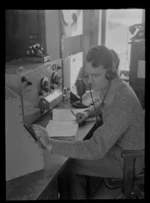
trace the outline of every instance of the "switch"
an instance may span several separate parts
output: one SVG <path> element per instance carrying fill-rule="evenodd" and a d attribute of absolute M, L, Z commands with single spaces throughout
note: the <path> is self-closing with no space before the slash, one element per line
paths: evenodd
<path fill-rule="evenodd" d="M 44 110 L 49 109 L 49 104 L 46 100 L 45 98 L 41 98 L 38 104 L 38 108 L 42 109 L 46 109 Z"/>
<path fill-rule="evenodd" d="M 32 82 L 28 80 L 24 75 L 21 79 L 22 83 L 26 83 L 27 87 L 28 86 L 32 85 Z"/>
<path fill-rule="evenodd" d="M 24 75 L 21 79 L 22 83 L 25 82 L 27 82 L 28 81 L 26 77 Z"/>
<path fill-rule="evenodd" d="M 27 86 L 33 85 L 32 84 L 32 82 L 31 81 L 27 81 Z"/>
<path fill-rule="evenodd" d="M 57 70 L 60 70 L 62 67 L 61 66 L 57 66 Z"/>

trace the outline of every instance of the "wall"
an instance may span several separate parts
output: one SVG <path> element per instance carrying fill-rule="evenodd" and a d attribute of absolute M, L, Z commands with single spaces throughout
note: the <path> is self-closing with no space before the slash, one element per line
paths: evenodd
<path fill-rule="evenodd" d="M 23 57 L 25 55 L 28 45 L 32 42 L 30 38 L 31 34 L 37 37 L 37 41 L 43 46 L 45 54 L 51 55 L 53 60 L 60 58 L 60 32 L 58 10 L 7 10 L 6 13 L 6 61 L 10 61 L 10 60 Z"/>
<path fill-rule="evenodd" d="M 60 57 L 60 30 L 59 21 L 58 10 L 45 10 L 45 33 L 46 43 L 45 48 L 46 46 L 46 52 L 47 54 L 52 56 L 52 59 L 59 59 Z"/>
<path fill-rule="evenodd" d="M 16 58 L 20 58 L 25 55 L 26 49 L 30 42 L 30 35 L 36 35 L 38 41 L 43 45 L 44 51 L 51 55 L 55 59 L 61 57 L 61 45 L 60 40 L 62 36 L 60 35 L 62 34 L 60 29 L 59 18 L 58 19 L 59 14 L 59 10 L 6 10 L 6 61 L 8 61 Z M 85 59 L 85 55 L 91 46 L 98 45 L 98 27 L 99 15 L 98 10 L 83 10 L 83 35 L 78 35 L 73 37 L 65 38 L 63 42 L 63 57 L 83 51 L 84 53 L 84 65 L 86 65 Z"/>
<path fill-rule="evenodd" d="M 39 37 L 38 22 L 38 11 L 36 10 L 6 10 L 5 16 L 6 32 L 6 61 L 13 60 L 11 59 L 19 58 L 25 55 L 26 49 L 30 42 L 30 35 L 35 35 L 38 37 Z"/>
<path fill-rule="evenodd" d="M 86 59 L 86 55 L 89 49 L 93 46 L 94 46 L 98 45 L 99 37 L 99 32 L 100 34 L 99 27 L 99 10 L 84 10 L 83 13 L 83 31 L 82 42 L 83 58 L 83 65 L 84 69 L 86 68 L 87 64 Z"/>

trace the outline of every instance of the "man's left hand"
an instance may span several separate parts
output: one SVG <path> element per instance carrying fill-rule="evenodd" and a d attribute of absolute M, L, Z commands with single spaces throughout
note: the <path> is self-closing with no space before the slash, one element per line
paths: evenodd
<path fill-rule="evenodd" d="M 35 124 L 34 125 L 33 123 L 32 128 L 36 136 L 38 141 L 39 141 L 43 148 L 44 148 L 50 151 L 52 150 L 52 147 L 51 140 L 46 129 L 39 125 Z"/>

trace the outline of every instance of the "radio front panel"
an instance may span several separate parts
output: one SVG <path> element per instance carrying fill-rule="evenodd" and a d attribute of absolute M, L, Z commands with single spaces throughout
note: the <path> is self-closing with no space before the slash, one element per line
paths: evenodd
<path fill-rule="evenodd" d="M 21 98 L 22 104 L 22 109 L 24 118 L 24 121 L 27 125 L 32 123 L 42 115 L 55 106 L 61 101 L 62 101 L 63 96 L 62 89 L 63 89 L 62 84 L 63 79 L 62 72 L 63 72 L 62 67 L 62 61 L 63 60 L 59 59 L 58 60 L 45 63 L 36 63 L 36 64 L 24 62 L 23 60 L 16 61 L 8 64 L 6 64 L 6 76 L 5 74 L 6 81 L 6 85 L 11 89 L 19 94 Z"/>

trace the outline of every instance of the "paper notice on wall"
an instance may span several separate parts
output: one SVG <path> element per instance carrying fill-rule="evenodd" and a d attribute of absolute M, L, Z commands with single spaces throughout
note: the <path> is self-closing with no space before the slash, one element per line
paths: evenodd
<path fill-rule="evenodd" d="M 80 52 L 74 55 L 71 55 L 70 62 L 71 67 L 70 68 L 71 71 L 70 76 L 71 88 L 75 87 L 74 86 L 80 71 L 81 71 L 81 69 L 83 65 L 83 52 Z"/>
<path fill-rule="evenodd" d="M 63 33 L 64 37 L 69 37 L 73 36 L 80 35 L 83 33 L 83 11 L 81 10 L 62 10 L 61 20 L 63 28 Z"/>
<path fill-rule="evenodd" d="M 145 79 L 145 60 L 139 60 L 138 63 L 137 77 L 138 78 Z"/>

